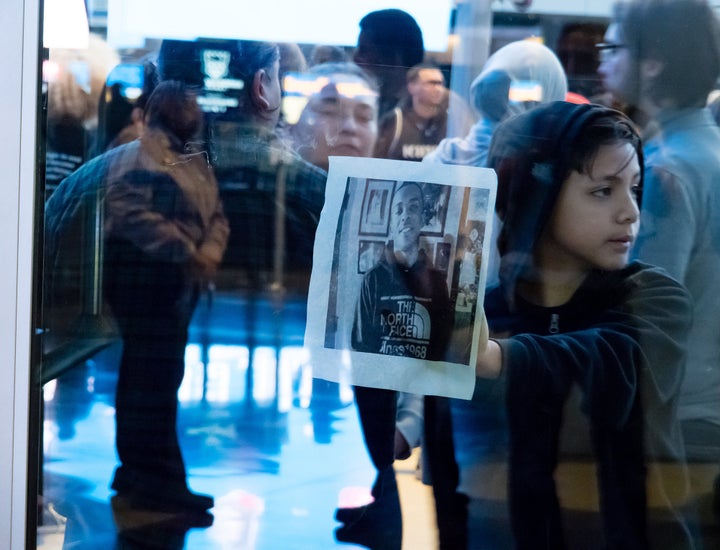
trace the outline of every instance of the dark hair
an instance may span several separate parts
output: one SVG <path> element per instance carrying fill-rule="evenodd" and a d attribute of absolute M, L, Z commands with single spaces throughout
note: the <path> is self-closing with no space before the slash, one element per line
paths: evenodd
<path fill-rule="evenodd" d="M 227 68 L 228 72 L 227 78 L 236 79 L 243 81 L 242 89 L 232 92 L 239 104 L 237 109 L 241 114 L 250 110 L 252 103 L 248 100 L 254 75 L 261 69 L 269 69 L 280 57 L 278 46 L 274 43 L 244 40 L 199 39 L 195 41 L 166 40 L 162 42 L 158 58 L 158 69 L 162 80 L 178 80 L 202 90 L 205 80 L 203 52 L 218 50 L 229 56 Z"/>
<path fill-rule="evenodd" d="M 635 150 L 641 169 L 640 187 L 642 184 L 642 146 L 638 131 L 628 117 L 621 112 L 602 106 L 590 104 L 580 105 L 559 101 L 549 103 L 501 123 L 494 133 L 488 154 L 487 166 L 496 170 L 498 180 L 496 210 L 504 223 L 498 239 L 498 248 L 501 255 L 511 252 L 531 254 L 535 243 L 550 217 L 563 183 L 573 171 L 589 174 L 600 146 L 618 143 L 630 143 Z"/>
<path fill-rule="evenodd" d="M 410 67 L 420 63 L 424 57 L 424 43 L 421 29 L 414 18 L 405 11 L 397 9 L 384 9 L 368 13 L 362 18 L 359 24 L 361 31 L 371 35 L 372 41 L 380 46 L 384 50 L 397 51 L 401 57 L 402 66 Z"/>
<path fill-rule="evenodd" d="M 158 128 L 170 136 L 176 149 L 180 149 L 191 140 L 199 135 L 203 121 L 202 112 L 197 104 L 195 92 L 183 82 L 172 80 L 167 80 L 158 84 L 148 99 L 145 110 L 145 120 L 149 128 Z"/>
<path fill-rule="evenodd" d="M 705 0 L 657 0 L 652 2 L 635 0 L 630 2 L 618 2 L 614 7 L 613 20 L 619 25 L 622 42 L 628 49 L 632 58 L 638 61 L 657 60 L 662 63 L 662 69 L 650 88 L 649 93 L 654 101 L 670 99 L 679 107 L 697 106 L 704 105 L 720 74 L 720 29 L 715 13 Z"/>
<path fill-rule="evenodd" d="M 417 188 L 424 203 L 425 195 L 422 184 L 418 182 L 414 181 L 403 181 L 395 190 L 393 194 L 393 199 L 403 188 L 413 186 Z"/>
<path fill-rule="evenodd" d="M 564 163 L 566 169 L 564 174 L 557 174 L 563 181 L 574 171 L 584 174 L 590 174 L 597 154 L 600 147 L 619 143 L 628 143 L 632 145 L 641 160 L 642 158 L 642 146 L 640 136 L 630 120 L 624 117 L 618 117 L 617 112 L 609 110 L 591 119 L 579 132 L 573 143 L 572 147 L 567 147 L 562 151 L 567 155 L 567 159 Z"/>

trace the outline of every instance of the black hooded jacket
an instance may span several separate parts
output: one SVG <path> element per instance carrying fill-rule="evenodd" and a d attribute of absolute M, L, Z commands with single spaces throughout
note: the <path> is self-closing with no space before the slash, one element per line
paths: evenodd
<path fill-rule="evenodd" d="M 561 187 L 570 171 L 570 153 L 583 129 L 593 118 L 609 111 L 606 107 L 558 102 L 543 106 L 500 125 L 493 138 L 488 163 L 498 174 L 497 211 L 504 224 L 497 243 L 501 255 L 500 286 L 488 291 L 484 306 L 491 332 L 504 337 L 497 340 L 502 350 L 502 380 L 505 386 L 510 446 L 510 502 L 517 548 L 563 548 L 563 536 L 553 476 L 558 459 L 558 440 L 564 405 L 571 387 L 578 384 L 583 396 L 583 409 L 589 421 L 599 476 L 600 501 L 607 547 L 648 548 L 646 477 L 650 460 L 658 460 L 684 467 L 684 447 L 676 415 L 677 401 L 684 372 L 687 336 L 691 320 L 691 300 L 686 290 L 663 270 L 636 261 L 616 271 L 591 270 L 568 301 L 556 307 L 545 307 L 525 301 L 517 290 L 518 281 L 533 267 L 533 254 L 539 238 L 552 215 Z M 679 540 L 690 541 L 687 522 L 674 512 Z M 671 486 L 682 487 L 684 477 L 678 468 Z M 659 476 L 660 493 L 667 496 L 670 485 Z M 692 547 L 680 542 L 672 548 Z"/>
<path fill-rule="evenodd" d="M 635 262 L 620 271 L 592 271 L 567 304 L 553 308 L 537 306 L 519 298 L 516 289 L 518 279 L 531 264 L 535 246 L 552 213 L 566 175 L 570 170 L 567 153 L 581 131 L 593 118 L 608 113 L 606 107 L 555 102 L 506 122 L 499 127 L 491 145 L 488 163 L 498 171 L 498 212 L 504 221 L 498 244 L 501 255 L 500 287 L 490 290 L 484 307 L 493 331 L 516 336 L 501 342 L 505 375 L 510 386 L 527 384 L 542 377 L 557 389 L 563 381 L 574 381 L 582 387 L 586 412 L 593 422 L 618 428 L 628 422 L 638 397 L 642 394 L 645 415 L 647 452 L 654 456 L 679 458 L 683 456 L 682 443 L 675 418 L 677 399 L 684 371 L 685 345 L 691 317 L 690 299 L 686 290 L 661 269 Z"/>

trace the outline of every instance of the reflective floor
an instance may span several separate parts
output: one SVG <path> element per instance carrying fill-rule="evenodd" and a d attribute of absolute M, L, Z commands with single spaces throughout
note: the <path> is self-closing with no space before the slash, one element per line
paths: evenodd
<path fill-rule="evenodd" d="M 109 485 L 117 461 L 114 449 L 114 390 L 120 345 L 106 349 L 46 385 L 43 436 L 42 522 L 37 539 L 41 550 L 78 549 L 138 550 L 142 548 L 232 550 L 360 548 L 335 542 L 333 532 L 339 525 L 333 517 L 336 506 L 353 506 L 367 502 L 374 473 L 364 447 L 350 388 L 312 379 L 311 362 L 301 349 L 300 317 L 290 315 L 280 333 L 274 333 L 272 320 L 261 318 L 270 308 L 258 307 L 253 322 L 257 339 L 253 353 L 242 342 L 247 338 L 226 321 L 244 307 L 232 298 L 215 302 L 213 317 L 199 307 L 186 354 L 186 375 L 179 394 L 181 406 L 177 426 L 193 490 L 215 496 L 210 527 L 179 530 L 170 517 L 145 515 L 113 515 Z M 486 420 L 477 417 L 459 428 L 466 446 L 458 456 L 464 468 L 462 488 L 470 497 L 470 550 L 511 548 L 507 517 L 505 462 L 489 426 L 496 422 L 490 414 Z M 594 469 L 586 457 L 565 461 L 558 469 L 558 489 L 566 511 L 566 527 L 570 548 L 598 549 L 600 538 Z M 418 479 L 418 454 L 396 463 L 404 518 L 403 549 L 418 550 L 438 548 L 431 490 Z M 692 464 L 693 504 L 699 509 L 704 549 L 720 548 L 720 527 L 711 510 L 712 483 L 719 469 L 716 464 Z M 119 535 L 117 524 L 124 525 L 124 535 Z M 575 434 L 585 429 L 573 427 Z"/>
<path fill-rule="evenodd" d="M 164 538 L 158 546 L 170 548 L 265 549 L 310 549 L 334 547 L 333 530 L 340 525 L 332 518 L 337 504 L 365 503 L 374 474 L 365 452 L 354 407 L 346 402 L 316 414 L 310 407 L 302 407 L 297 395 L 285 410 L 278 410 L 276 402 L 250 407 L 231 390 L 224 404 L 218 398 L 204 402 L 192 399 L 193 367 L 181 391 L 183 404 L 179 421 L 179 431 L 190 475 L 189 484 L 196 491 L 215 495 L 214 522 L 208 529 L 194 529 L 171 540 Z M 118 541 L 110 501 L 109 483 L 116 463 L 114 448 L 113 372 L 103 362 L 113 354 L 108 352 L 49 385 L 46 391 L 44 494 L 44 525 L 41 529 L 40 548 L 134 548 L 131 542 Z M 415 475 L 416 456 L 398 463 L 405 512 L 412 512 L 414 525 L 407 548 L 435 548 L 432 520 L 432 496 Z M 232 367 L 217 367 L 225 378 L 232 378 Z M 225 389 L 234 387 L 231 382 L 217 385 Z M 189 359 L 195 350 L 188 347 Z"/>
<path fill-rule="evenodd" d="M 332 533 L 341 525 L 333 519 L 335 507 L 367 503 L 374 473 L 363 444 L 350 387 L 311 379 L 311 368 L 298 343 L 300 318 L 286 318 L 279 355 L 269 344 L 270 319 L 255 318 L 258 345 L 251 354 L 247 346 L 239 344 L 247 336 L 228 329 L 223 311 L 232 311 L 233 298 L 213 303 L 213 317 L 209 321 L 203 305 L 198 308 L 186 354 L 186 373 L 180 392 L 178 430 L 189 473 L 189 485 L 193 490 L 215 496 L 212 526 L 182 531 L 159 515 L 120 518 L 128 532 L 119 536 L 111 504 L 112 491 L 108 488 L 117 462 L 114 446 L 114 392 L 120 345 L 112 346 L 45 385 L 44 455 L 42 517 L 37 546 L 42 549 L 114 549 L 157 548 L 180 549 L 310 549 L 357 546 L 337 543 Z M 405 549 L 436 548 L 431 491 L 416 476 L 417 455 L 397 463 L 404 513 L 408 515 Z"/>

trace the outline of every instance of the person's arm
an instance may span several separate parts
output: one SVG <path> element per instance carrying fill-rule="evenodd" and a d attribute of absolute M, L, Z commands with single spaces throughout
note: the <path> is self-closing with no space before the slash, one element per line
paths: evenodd
<path fill-rule="evenodd" d="M 626 420 L 636 400 L 641 378 L 646 399 L 656 406 L 663 406 L 677 398 L 683 376 L 687 334 L 691 318 L 691 301 L 686 289 L 657 269 L 645 269 L 632 276 L 631 287 L 625 300 L 618 306 L 608 309 L 592 327 L 580 331 L 550 335 L 522 334 L 488 343 L 486 350 L 478 359 L 477 372 L 479 376 L 501 375 L 511 384 L 559 387 L 568 376 L 577 381 L 583 390 L 589 415 L 615 425 L 620 425 Z"/>
<path fill-rule="evenodd" d="M 488 340 L 484 349 L 478 352 L 476 367 L 476 376 L 482 378 L 496 379 L 501 376 L 502 368 L 502 361 L 503 357 L 501 345 L 495 340 Z"/>
<path fill-rule="evenodd" d="M 54 257 L 59 241 L 65 234 L 68 227 L 77 222 L 83 212 L 93 207 L 98 198 L 102 196 L 109 165 L 121 158 L 127 148 L 116 148 L 109 152 L 90 160 L 64 179 L 60 183 L 50 196 L 45 206 L 44 224 L 45 234 L 45 251 L 48 258 Z"/>
<path fill-rule="evenodd" d="M 222 260 L 227 244 L 230 230 L 228 221 L 223 211 L 222 204 L 218 197 L 215 210 L 210 220 L 203 242 L 197 247 L 197 251 L 194 257 L 196 261 L 207 275 L 211 275 L 215 270 Z"/>
<path fill-rule="evenodd" d="M 405 459 L 410 456 L 412 449 L 420 445 L 423 428 L 424 398 L 421 395 L 399 392 L 398 395 L 398 401 L 394 453 L 396 459 Z"/>

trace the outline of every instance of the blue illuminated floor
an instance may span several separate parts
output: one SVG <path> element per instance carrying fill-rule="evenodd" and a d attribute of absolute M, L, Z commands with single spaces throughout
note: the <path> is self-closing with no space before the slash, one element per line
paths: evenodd
<path fill-rule="evenodd" d="M 178 432 L 193 490 L 215 496 L 212 527 L 192 530 L 152 547 L 174 549 L 280 549 L 357 548 L 351 545 L 335 543 L 333 533 L 339 525 L 333 518 L 337 504 L 358 505 L 367 502 L 374 473 L 363 444 L 350 387 L 313 380 L 311 361 L 303 351 L 304 301 L 287 297 L 280 315 L 267 297 L 249 300 L 237 294 L 217 292 L 211 300 L 204 296 L 195 312 L 186 353 L 185 377 L 179 395 Z M 134 550 L 143 546 L 119 538 L 111 510 L 109 485 L 117 461 L 114 449 L 114 393 L 120 348 L 118 343 L 45 386 L 42 524 L 39 539 L 40 549 L 99 549 Z M 406 524 L 405 547 L 421 550 L 436 547 L 431 491 L 415 477 L 416 456 L 398 464 L 403 510 L 417 525 Z M 152 542 L 152 532 L 144 542 Z"/>
<path fill-rule="evenodd" d="M 215 304 L 222 317 L 193 328 L 192 343 L 186 350 L 186 375 L 179 394 L 181 406 L 177 426 L 193 490 L 215 496 L 212 527 L 165 531 L 156 526 L 129 540 L 119 537 L 111 510 L 109 485 L 115 466 L 113 401 L 119 345 L 105 350 L 88 362 L 69 371 L 45 387 L 42 523 L 38 539 L 41 550 L 139 550 L 146 547 L 168 550 L 307 550 L 360 547 L 335 542 L 333 531 L 340 525 L 332 519 L 337 504 L 356 505 L 364 502 L 374 475 L 360 433 L 350 388 L 311 380 L 311 362 L 298 345 L 301 340 L 297 319 L 289 319 L 295 330 L 285 330 L 275 339 L 271 320 L 252 318 L 258 340 L 250 369 L 250 351 L 241 342 L 247 337 L 232 319 L 243 306 L 231 300 Z M 466 447 L 474 449 L 462 488 L 470 497 L 470 550 L 503 550 L 510 546 L 503 460 L 494 460 L 488 444 L 490 429 L 475 422 L 465 426 Z M 396 464 L 404 519 L 403 550 L 431 550 L 437 547 L 431 491 L 416 476 L 417 455 Z M 600 541 L 596 511 L 585 509 L 588 494 L 594 487 L 594 476 L 583 459 L 564 463 L 558 470 L 558 487 L 571 508 L 577 502 L 567 525 L 571 548 L 595 549 Z M 717 464 L 691 466 L 691 473 L 702 513 L 705 548 L 720 548 L 720 527 L 707 512 L 710 486 L 717 472 Z M 280 344 L 280 355 L 270 344 Z"/>
<path fill-rule="evenodd" d="M 212 346 L 206 377 L 197 345 L 188 346 L 186 376 L 180 391 L 181 405 L 178 428 L 193 490 L 215 496 L 212 527 L 192 530 L 156 547 L 182 549 L 309 549 L 356 546 L 336 543 L 332 534 L 339 524 L 332 519 L 338 503 L 364 502 L 374 474 L 364 447 L 349 389 L 315 381 L 314 399 L 311 403 L 313 382 L 296 349 L 284 350 L 276 386 L 274 354 L 263 348 L 255 355 L 252 399 L 247 399 L 247 349 L 235 346 Z M 109 349 L 45 387 L 44 523 L 39 548 L 92 549 L 134 549 L 143 547 L 118 538 L 111 509 L 109 484 L 115 467 L 113 390 L 118 349 Z M 406 537 L 406 548 L 435 548 L 431 493 L 414 475 L 415 457 L 400 463 L 399 476 L 409 496 L 408 511 L 424 524 Z M 62 538 L 57 524 L 66 521 Z M 418 509 L 427 519 L 417 518 Z"/>

